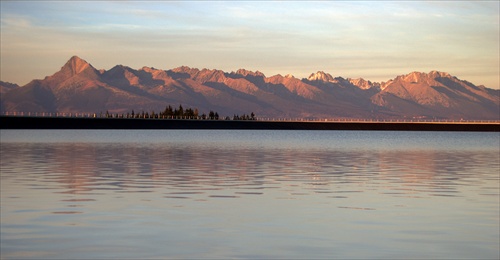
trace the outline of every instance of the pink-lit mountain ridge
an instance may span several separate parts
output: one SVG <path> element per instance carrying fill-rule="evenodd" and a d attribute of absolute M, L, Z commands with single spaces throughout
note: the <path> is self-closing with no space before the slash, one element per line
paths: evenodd
<path fill-rule="evenodd" d="M 126 66 L 118 65 L 108 70 L 99 70 L 77 56 L 73 56 L 58 72 L 41 80 L 34 80 L 24 86 L 0 82 L 1 103 L 0 108 L 2 112 L 53 112 L 76 113 L 97 113 L 107 111 L 114 113 L 126 113 L 132 111 L 163 111 L 167 105 L 197 108 L 202 112 L 213 110 L 224 116 L 254 112 L 258 117 L 317 118 L 418 118 L 479 119 L 500 120 L 500 90 L 494 90 L 459 79 L 444 72 L 432 71 L 428 73 L 414 72 L 380 83 L 365 80 L 336 77 L 321 71 L 311 74 L 308 78 L 300 79 L 290 75 L 276 75 L 269 77 L 258 71 L 254 72 L 242 69 L 228 73 L 220 70 L 198 69 L 185 66 L 168 70 L 164 70 L 146 67 L 136 70 Z"/>

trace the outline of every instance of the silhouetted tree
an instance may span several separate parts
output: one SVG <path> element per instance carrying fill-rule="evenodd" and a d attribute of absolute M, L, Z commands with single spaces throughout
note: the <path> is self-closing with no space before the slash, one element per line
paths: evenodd
<path fill-rule="evenodd" d="M 169 118 L 173 116 L 174 114 L 173 108 L 169 105 L 168 105 L 163 112 L 162 116 L 167 117 L 165 118 Z"/>
<path fill-rule="evenodd" d="M 243 114 L 241 116 L 236 114 L 233 116 L 233 120 L 256 120 L 255 115 L 252 111 L 251 115 Z"/>
<path fill-rule="evenodd" d="M 179 108 L 178 113 L 180 117 L 183 117 L 184 115 L 184 110 L 182 106 L 183 105 L 179 105 Z"/>
<path fill-rule="evenodd" d="M 200 117 L 198 108 L 193 109 L 191 108 L 184 108 L 180 103 L 179 108 L 173 109 L 171 105 L 166 106 L 162 112 L 156 113 L 153 109 L 149 113 L 142 110 L 141 113 L 136 113 L 134 109 L 130 113 L 122 114 L 110 114 L 108 110 L 105 116 L 109 118 L 128 118 L 153 118 L 157 119 L 164 118 L 173 118 L 180 119 L 178 118 L 195 119 L 205 119 L 218 120 L 221 118 L 217 111 L 210 110 L 208 116 L 204 112 Z M 245 114 L 239 115 L 234 113 L 232 120 L 256 120 L 256 115 L 252 111 L 250 115 Z M 226 120 L 230 120 L 232 119 L 228 116 L 222 118 Z M 100 114 L 101 118 L 103 116 L 102 111 Z"/>

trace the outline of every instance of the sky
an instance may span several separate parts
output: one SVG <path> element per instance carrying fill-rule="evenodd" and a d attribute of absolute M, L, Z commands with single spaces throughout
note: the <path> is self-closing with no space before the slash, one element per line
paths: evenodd
<path fill-rule="evenodd" d="M 109 69 L 118 64 L 137 69 L 145 66 L 168 70 L 181 66 L 196 68 L 220 69 L 229 72 L 242 68 L 253 71 L 259 70 L 267 76 L 291 74 L 298 78 L 308 77 L 313 72 L 322 71 L 346 78 L 362 78 L 378 82 L 385 81 L 414 71 L 427 72 L 434 70 L 446 72 L 463 80 L 500 90 L 500 54 L 499 1 L 268 1 L 8 1 L 1 0 L 0 5 L 1 22 L 0 39 L 0 80 L 23 85 L 34 79 L 41 79 L 56 72 L 75 54 L 99 69 Z"/>

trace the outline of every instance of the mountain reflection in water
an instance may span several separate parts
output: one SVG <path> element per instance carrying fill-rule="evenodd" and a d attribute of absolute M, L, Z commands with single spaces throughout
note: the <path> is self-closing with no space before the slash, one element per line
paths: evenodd
<path fill-rule="evenodd" d="M 113 190 L 119 192 L 167 192 L 171 190 L 190 191 L 199 191 L 193 193 L 183 192 L 185 198 L 189 195 L 209 194 L 216 190 L 226 190 L 230 188 L 236 192 L 240 190 L 264 190 L 272 188 L 295 187 L 302 193 L 314 192 L 321 193 L 335 192 L 340 193 L 356 184 L 356 190 L 360 192 L 379 188 L 377 183 L 384 181 L 386 193 L 397 194 L 411 194 L 418 193 L 422 196 L 437 194 L 452 196 L 457 195 L 457 186 L 469 184 L 465 180 L 478 177 L 477 162 L 481 154 L 470 157 L 465 153 L 457 152 L 413 151 L 381 152 L 354 151 L 280 150 L 263 151 L 259 149 L 225 149 L 214 147 L 163 147 L 159 145 L 75 144 L 18 144 L 2 146 L 3 151 L 2 160 L 11 161 L 19 159 L 19 153 L 27 160 L 21 163 L 21 169 L 17 168 L 15 175 L 2 178 L 15 178 L 23 172 L 22 181 L 49 183 L 42 186 L 72 194 L 82 194 L 104 190 Z"/>
<path fill-rule="evenodd" d="M 499 164 L 498 135 L 494 133 L 478 133 L 469 137 L 488 145 L 463 147 L 453 144 L 444 148 L 416 144 L 412 133 L 398 134 L 399 141 L 388 146 L 385 137 L 368 144 L 360 144 L 359 135 L 342 134 L 346 146 L 334 141 L 335 134 L 303 132 L 298 133 L 274 132 L 272 137 L 241 131 L 243 141 L 217 139 L 210 141 L 185 141 L 189 133 L 167 132 L 170 141 L 148 142 L 5 142 L 2 137 L 1 152 L 1 220 L 2 258 L 104 258 L 138 257 L 143 258 L 347 258 L 440 258 L 444 257 L 495 258 L 499 253 Z M 306 145 L 276 145 L 285 139 L 310 144 Z M 451 140 L 464 143 L 461 133 L 450 133 Z M 322 135 L 323 143 L 308 136 Z M 210 140 L 210 136 L 202 136 L 201 140 Z M 63 248 L 54 246 L 62 242 Z M 388 132 L 374 137 L 392 134 Z M 255 141 L 251 146 L 247 139 Z"/>

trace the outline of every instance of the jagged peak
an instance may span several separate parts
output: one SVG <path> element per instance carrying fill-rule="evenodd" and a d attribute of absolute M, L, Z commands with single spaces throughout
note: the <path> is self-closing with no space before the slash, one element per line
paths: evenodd
<path fill-rule="evenodd" d="M 311 73 L 309 77 L 308 78 L 309 81 L 322 81 L 329 82 L 334 80 L 333 76 L 330 74 L 323 71 L 319 71 L 315 73 Z"/>
<path fill-rule="evenodd" d="M 155 67 L 151 67 L 143 66 L 140 70 L 150 73 L 156 72 L 160 72 L 164 70 L 153 68 Z"/>
<path fill-rule="evenodd" d="M 338 76 L 334 78 L 333 81 L 337 82 L 341 82 L 339 83 L 344 82 L 348 81 L 344 78 L 340 76 Z"/>
<path fill-rule="evenodd" d="M 434 70 L 428 73 L 422 72 L 414 71 L 405 75 L 401 75 L 397 77 L 400 78 L 407 80 L 413 80 L 411 81 L 417 82 L 421 79 L 426 78 L 438 78 L 443 77 L 452 78 L 453 76 L 446 72 L 442 72 Z"/>
<path fill-rule="evenodd" d="M 209 81 L 214 81 L 218 82 L 222 81 L 226 79 L 226 74 L 224 71 L 215 69 L 210 69 L 204 68 L 201 70 L 196 69 L 192 69 L 185 71 L 173 71 L 176 72 L 180 72 L 189 74 L 192 79 L 199 82 L 203 83 Z"/>
<path fill-rule="evenodd" d="M 0 93 L 2 94 L 7 92 L 11 90 L 19 87 L 18 85 L 14 83 L 6 82 L 0 80 Z"/>
<path fill-rule="evenodd" d="M 109 70 L 105 72 L 106 77 L 114 77 L 118 75 L 123 75 L 128 78 L 131 77 L 136 77 L 137 71 L 127 66 L 122 65 L 120 64 L 121 65 L 116 65 L 112 68 Z"/>
<path fill-rule="evenodd" d="M 295 79 L 300 80 L 296 78 L 291 74 L 288 74 L 284 75 L 284 76 L 280 74 L 277 74 L 272 76 L 269 78 L 277 79 L 281 79 L 279 80 L 286 79 Z"/>
<path fill-rule="evenodd" d="M 255 72 L 244 69 L 239 69 L 234 73 L 237 74 L 241 75 L 245 77 L 249 75 L 252 76 L 258 76 L 265 77 L 265 75 L 261 72 L 257 70 L 256 72 L 255 70 Z"/>
<path fill-rule="evenodd" d="M 221 70 L 216 69 L 212 69 L 204 68 L 199 72 L 208 73 L 215 73 L 219 74 L 221 73 L 225 74 L 225 72 Z"/>
<path fill-rule="evenodd" d="M 95 70 L 88 62 L 75 55 L 70 58 L 63 67 L 62 69 L 66 69 L 65 68 L 71 71 L 72 75 L 75 75 L 80 73 L 89 67 L 93 68 Z"/>
<path fill-rule="evenodd" d="M 362 78 L 358 78 L 352 79 L 354 78 L 348 78 L 347 81 L 361 89 L 370 89 L 374 87 L 376 88 L 380 88 L 382 83 L 372 82 L 370 80 L 366 80 Z"/>
<path fill-rule="evenodd" d="M 384 90 L 395 81 L 392 79 L 389 80 L 385 82 L 382 82 L 380 85 L 380 89 L 383 90 Z"/>
<path fill-rule="evenodd" d="M 171 71 L 179 73 L 180 72 L 187 73 L 194 72 L 196 73 L 200 71 L 199 69 L 195 68 L 191 68 L 187 66 L 183 66 L 185 65 L 172 69 L 171 70 Z"/>
<path fill-rule="evenodd" d="M 435 84 L 435 81 L 439 78 L 447 78 L 451 79 L 455 81 L 460 80 L 446 72 L 437 71 L 433 70 L 428 73 L 416 71 L 406 74 L 397 76 L 397 77 L 386 82 L 382 82 L 380 85 L 382 90 L 385 90 L 387 87 L 396 82 L 404 82 L 413 84 L 422 83 L 429 85 Z"/>
<path fill-rule="evenodd" d="M 0 85 L 2 86 L 13 87 L 17 87 L 20 86 L 15 83 L 8 82 L 6 81 L 1 81 L 0 79 Z"/>
<path fill-rule="evenodd" d="M 110 71 L 119 70 L 131 70 L 131 68 L 127 66 L 119 64 L 120 65 L 115 65 L 114 67 L 110 69 Z"/>
<path fill-rule="evenodd" d="M 155 69 L 157 68 L 144 66 L 142 68 L 137 71 L 141 74 L 145 74 L 143 73 L 150 75 L 153 79 L 157 79 L 162 80 L 171 79 L 172 77 L 168 75 L 168 72 L 164 70 L 160 69 Z"/>
<path fill-rule="evenodd" d="M 77 55 L 73 55 L 69 60 L 69 61 L 76 62 L 82 62 L 87 63 L 86 61 L 82 59 L 78 56 Z"/>
<path fill-rule="evenodd" d="M 226 73 L 224 71 L 216 69 L 211 69 L 203 68 L 202 70 L 197 73 L 196 72 L 195 79 L 201 79 L 202 81 L 214 78 L 221 79 L 226 77 Z"/>
<path fill-rule="evenodd" d="M 434 71 L 429 72 L 429 75 L 431 75 L 435 77 L 452 77 L 449 73 L 445 72 L 443 72 L 432 70 Z"/>
<path fill-rule="evenodd" d="M 352 83 L 355 84 L 364 84 L 369 83 L 370 85 L 371 81 L 367 80 L 366 80 L 363 78 L 348 78 L 347 80 Z"/>

